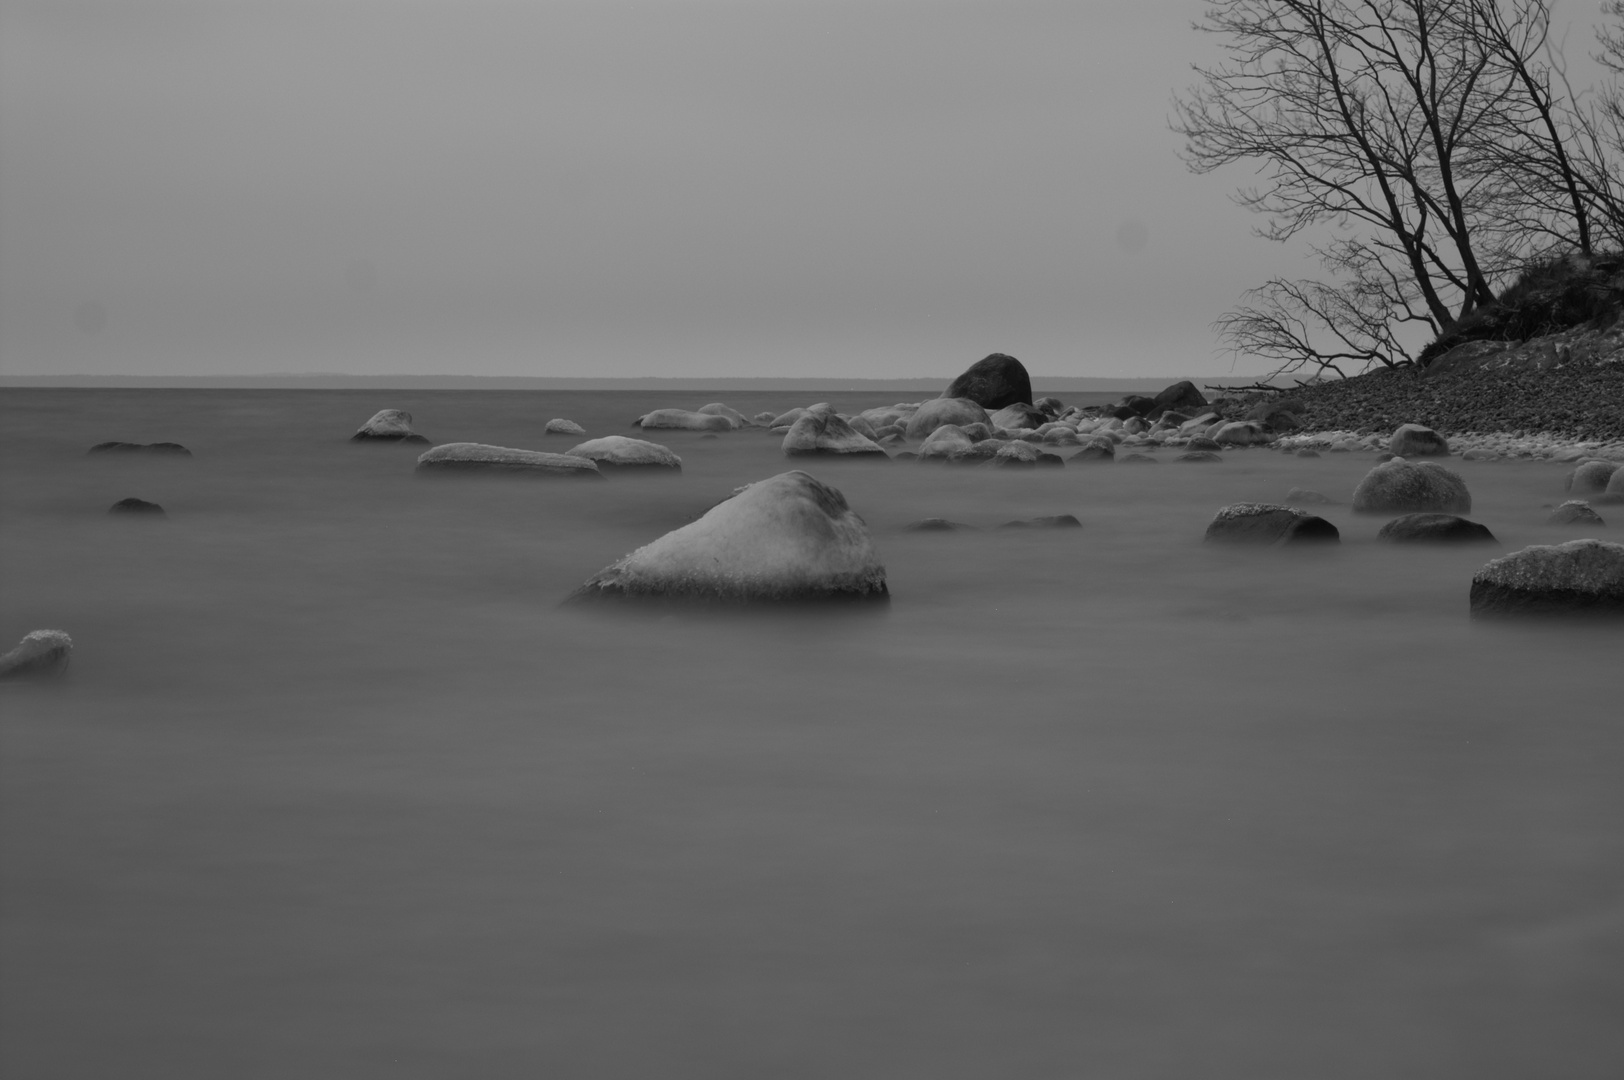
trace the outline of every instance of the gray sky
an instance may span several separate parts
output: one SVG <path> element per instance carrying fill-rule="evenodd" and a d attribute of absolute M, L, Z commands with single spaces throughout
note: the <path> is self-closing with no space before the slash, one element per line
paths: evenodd
<path fill-rule="evenodd" d="M 1228 201 L 1245 173 L 1189 176 L 1166 124 L 1170 98 L 1211 43 L 1189 29 L 1200 0 L 929 2 L 818 0 L 592 0 L 586 3 L 374 0 L 50 3 L 0 6 L 0 367 L 6 374 L 433 373 L 619 376 L 951 375 L 990 351 L 1008 351 L 1043 375 L 1228 372 L 1208 325 L 1247 287 L 1276 272 L 1310 273 L 1293 252 L 1250 237 L 1251 217 Z"/>

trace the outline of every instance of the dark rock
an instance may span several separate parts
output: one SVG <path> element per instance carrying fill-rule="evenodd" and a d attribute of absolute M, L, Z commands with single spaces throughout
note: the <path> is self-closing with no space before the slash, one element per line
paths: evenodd
<path fill-rule="evenodd" d="M 129 453 L 142 453 L 181 456 L 191 456 L 191 452 L 181 444 L 170 442 L 162 442 L 147 444 L 139 444 L 113 441 L 96 444 L 87 452 L 93 454 L 112 453 L 116 454 Z"/>
<path fill-rule="evenodd" d="M 1451 452 L 1446 439 L 1430 428 L 1417 424 L 1410 423 L 1399 426 L 1390 437 L 1388 449 L 1390 453 L 1396 457 L 1446 456 Z"/>
<path fill-rule="evenodd" d="M 1010 521 L 1003 524 L 1000 528 L 1081 528 L 1081 522 L 1073 515 L 1067 514 L 1037 517 L 1032 519 Z"/>
<path fill-rule="evenodd" d="M 61 674 L 67 668 L 73 644 L 68 634 L 59 630 L 36 630 L 27 634 L 15 648 L 0 656 L 0 679 L 43 678 Z"/>
<path fill-rule="evenodd" d="M 1401 458 L 1394 458 L 1371 469 L 1358 485 L 1353 495 L 1353 510 L 1363 513 L 1408 513 L 1415 512 L 1468 513 L 1471 509 L 1471 499 L 1464 480 L 1460 475 L 1433 462 L 1411 462 Z"/>
<path fill-rule="evenodd" d="M 115 515 L 127 515 L 165 517 L 165 510 L 158 504 L 137 498 L 131 497 L 120 500 L 109 508 L 108 513 Z"/>
<path fill-rule="evenodd" d="M 917 520 L 904 526 L 904 531 L 919 532 L 955 531 L 962 530 L 973 530 L 975 527 L 941 518 L 933 517 Z"/>
<path fill-rule="evenodd" d="M 1051 396 L 1047 396 L 1037 399 L 1033 404 L 1050 420 L 1057 419 L 1065 411 L 1065 407 L 1059 399 Z"/>
<path fill-rule="evenodd" d="M 1547 519 L 1545 524 L 1555 526 L 1578 525 L 1587 526 L 1605 526 L 1605 522 L 1591 507 L 1586 500 L 1568 500 L 1557 507 Z"/>
<path fill-rule="evenodd" d="M 1487 563 L 1472 579 L 1469 602 L 1472 617 L 1583 617 L 1624 618 L 1624 545 L 1593 539 L 1581 539 L 1554 546 L 1532 546 Z"/>
<path fill-rule="evenodd" d="M 1204 451 L 1215 452 L 1221 450 L 1221 445 L 1213 439 L 1203 436 L 1197 436 L 1189 439 L 1185 447 L 1191 451 Z"/>
<path fill-rule="evenodd" d="M 951 383 L 941 396 L 946 399 L 961 398 L 973 401 L 984 409 L 997 410 L 1016 403 L 1032 404 L 1032 393 L 1029 375 L 1023 365 L 1015 358 L 1002 353 L 994 353 L 975 363 Z M 910 425 L 910 437 L 914 437 Z"/>
<path fill-rule="evenodd" d="M 1377 539 L 1397 543 L 1462 543 L 1497 542 L 1491 531 L 1484 525 L 1451 514 L 1418 513 L 1406 515 L 1388 522 L 1378 532 Z"/>
<path fill-rule="evenodd" d="M 1208 450 L 1196 450 L 1181 454 L 1175 460 L 1181 462 L 1221 462 L 1223 459 L 1221 455 Z"/>
<path fill-rule="evenodd" d="M 429 440 L 413 431 L 411 414 L 403 410 L 393 409 L 384 409 L 377 412 L 350 437 L 353 442 L 383 442 L 428 444 Z"/>
<path fill-rule="evenodd" d="M 437 445 L 417 458 L 416 472 L 421 475 L 462 473 L 466 472 L 541 477 L 564 477 L 594 479 L 603 478 L 596 462 L 582 457 L 462 442 Z"/>
<path fill-rule="evenodd" d="M 1206 529 L 1204 540 L 1211 541 L 1278 545 L 1308 543 L 1338 542 L 1340 538 L 1336 527 L 1324 519 L 1295 508 L 1281 505 L 1242 503 L 1223 507 Z"/>
<path fill-rule="evenodd" d="M 1119 463 L 1124 464 L 1155 464 L 1159 463 L 1157 459 L 1151 456 L 1141 453 L 1134 452 L 1118 459 Z"/>
<path fill-rule="evenodd" d="M 972 400 L 961 398 L 939 398 L 924 402 L 909 419 L 905 430 L 907 438 L 911 440 L 925 439 L 945 423 L 961 427 L 978 423 L 990 425 L 990 419 L 984 408 Z"/>
<path fill-rule="evenodd" d="M 889 599 L 884 570 L 872 548 L 865 523 L 851 510 L 842 494 L 802 471 L 792 471 L 744 486 L 696 520 L 635 551 L 594 576 L 569 598 L 573 602 L 610 599 L 732 604 L 768 602 Z"/>

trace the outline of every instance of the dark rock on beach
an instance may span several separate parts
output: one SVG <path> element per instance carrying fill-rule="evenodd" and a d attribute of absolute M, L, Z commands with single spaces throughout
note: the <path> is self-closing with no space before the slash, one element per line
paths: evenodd
<path fill-rule="evenodd" d="M 94 445 L 87 453 L 92 454 L 111 454 L 140 453 L 181 456 L 191 456 L 191 452 L 183 445 L 172 442 L 162 442 L 147 444 L 139 444 L 126 442 L 110 441 Z"/>
<path fill-rule="evenodd" d="M 1534 545 L 1486 564 L 1472 579 L 1469 601 L 1473 617 L 1585 617 L 1624 618 L 1624 545 L 1595 539 L 1581 539 L 1554 546 Z"/>
<path fill-rule="evenodd" d="M 1209 402 L 1192 381 L 1184 380 L 1169 386 L 1156 395 L 1149 410 L 1145 414 L 1147 419 L 1156 420 L 1170 411 L 1186 412 L 1205 408 Z"/>
<path fill-rule="evenodd" d="M 576 603 L 597 600 L 646 600 L 728 604 L 766 602 L 889 599 L 884 570 L 872 548 L 865 523 L 850 508 L 842 494 L 802 471 L 791 471 L 747 485 L 694 521 L 627 555 L 586 582 L 568 599 Z"/>
<path fill-rule="evenodd" d="M 0 679 L 42 678 L 60 674 L 67 667 L 73 644 L 68 634 L 59 630 L 36 630 L 27 634 L 16 647 L 0 656 Z"/>
<path fill-rule="evenodd" d="M 438 445 L 417 458 L 416 472 L 421 475 L 475 473 L 516 476 L 603 479 L 597 463 L 583 457 L 463 442 Z"/>
<path fill-rule="evenodd" d="M 942 398 L 960 398 L 972 400 L 986 410 L 997 410 L 1016 403 L 1032 404 L 1033 400 L 1030 378 L 1024 366 L 1014 357 L 999 353 L 994 353 L 977 362 L 955 379 L 942 394 Z"/>
<path fill-rule="evenodd" d="M 1455 515 L 1428 513 L 1419 513 L 1402 516 L 1387 523 L 1377 533 L 1378 540 L 1396 543 L 1493 543 L 1497 540 L 1486 526 Z"/>
<path fill-rule="evenodd" d="M 1205 532 L 1204 539 L 1210 541 L 1277 545 L 1339 541 L 1340 537 L 1336 527 L 1324 519 L 1285 505 L 1242 503 L 1221 508 Z"/>
<path fill-rule="evenodd" d="M 1394 458 L 1372 468 L 1356 487 L 1353 498 L 1353 510 L 1364 513 L 1398 513 L 1417 512 L 1466 513 L 1471 511 L 1471 498 L 1463 478 L 1458 474 L 1434 462 L 1411 462 L 1401 458 Z"/>
<path fill-rule="evenodd" d="M 350 437 L 353 442 L 384 442 L 429 444 L 429 439 L 413 432 L 411 414 L 403 410 L 393 409 L 384 409 L 377 412 Z"/>
<path fill-rule="evenodd" d="M 131 497 L 120 500 L 111 506 L 107 512 L 112 515 L 129 516 L 162 517 L 166 516 L 165 512 L 159 504 L 137 498 Z"/>

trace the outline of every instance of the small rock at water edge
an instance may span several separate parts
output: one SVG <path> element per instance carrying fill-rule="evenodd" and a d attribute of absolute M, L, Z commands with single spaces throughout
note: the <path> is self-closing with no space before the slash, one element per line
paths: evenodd
<path fill-rule="evenodd" d="M 1336 527 L 1324 519 L 1292 507 L 1270 504 L 1240 503 L 1221 508 L 1206 530 L 1203 540 L 1212 541 L 1278 545 L 1309 543 L 1339 542 L 1340 537 Z"/>
<path fill-rule="evenodd" d="M 1395 430 L 1388 443 L 1388 450 L 1396 457 L 1447 456 L 1450 450 L 1446 439 L 1435 431 L 1419 424 L 1403 424 Z"/>
<path fill-rule="evenodd" d="M 1605 522 L 1591 507 L 1586 500 L 1568 500 L 1558 506 L 1546 520 L 1546 525 L 1559 526 L 1573 525 L 1592 526 L 1604 526 Z"/>
<path fill-rule="evenodd" d="M 27 634 L 15 648 L 0 656 L 0 679 L 58 676 L 67 666 L 73 644 L 68 634 L 59 630 L 36 630 Z"/>

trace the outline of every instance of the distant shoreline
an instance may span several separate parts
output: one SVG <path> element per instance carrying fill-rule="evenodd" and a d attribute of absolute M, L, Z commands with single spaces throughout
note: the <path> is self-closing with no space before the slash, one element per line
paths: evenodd
<path fill-rule="evenodd" d="M 894 379 L 803 377 L 765 378 L 723 377 L 668 378 L 654 377 L 608 378 L 571 377 L 279 374 L 275 375 L 199 376 L 36 375 L 0 377 L 0 388 L 300 389 L 503 390 L 571 390 L 594 391 L 635 390 L 795 391 L 816 392 L 890 391 L 937 395 L 955 376 Z M 1088 392 L 1155 392 L 1186 377 L 1200 386 L 1243 386 L 1255 384 L 1261 376 L 1154 376 L 1076 377 L 1033 375 L 1034 389 L 1041 393 Z"/>

